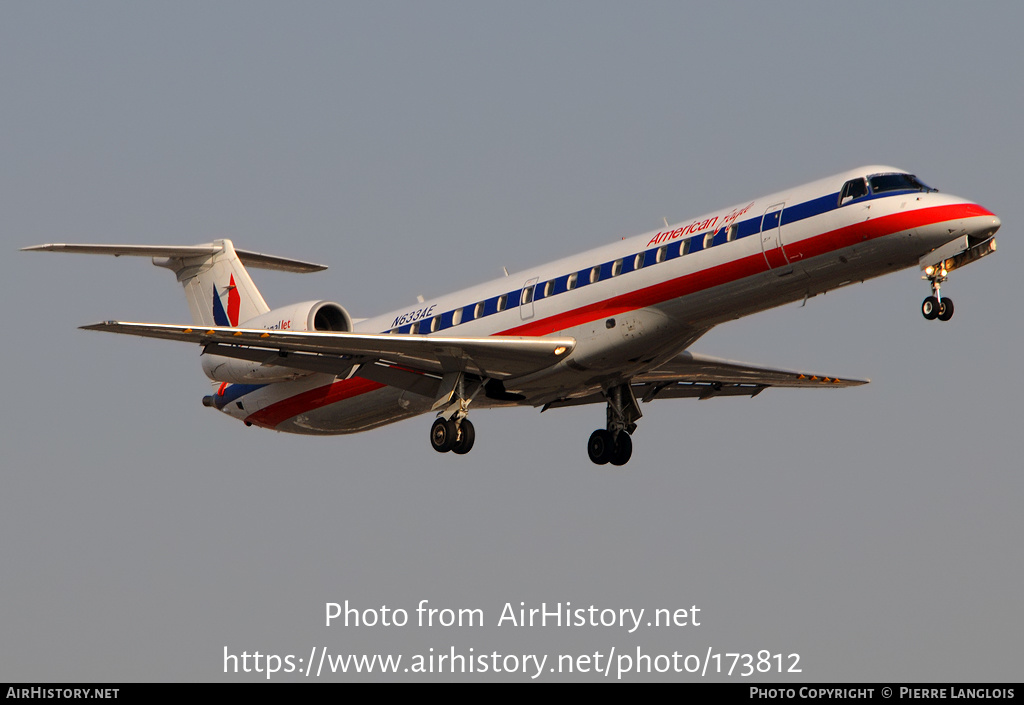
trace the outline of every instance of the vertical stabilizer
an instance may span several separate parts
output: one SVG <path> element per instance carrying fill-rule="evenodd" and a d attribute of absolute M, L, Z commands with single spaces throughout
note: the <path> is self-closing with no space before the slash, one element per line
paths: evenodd
<path fill-rule="evenodd" d="M 154 258 L 152 263 L 172 270 L 184 287 L 193 323 L 210 326 L 234 326 L 270 310 L 238 256 L 230 239 L 215 240 L 211 245 L 217 250 L 213 253 L 189 256 Z"/>

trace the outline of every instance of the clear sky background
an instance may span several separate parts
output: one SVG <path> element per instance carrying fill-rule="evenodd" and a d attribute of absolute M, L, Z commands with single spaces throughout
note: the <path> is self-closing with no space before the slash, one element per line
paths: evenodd
<path fill-rule="evenodd" d="M 682 3 L 678 2 L 70 3 L 4 2 L 0 7 L 0 281 L 7 313 L 0 500 L 0 681 L 251 680 L 223 673 L 223 653 L 393 652 L 557 653 L 706 651 L 800 653 L 802 674 L 772 677 L 784 681 L 1019 681 L 1024 497 L 1019 283 L 1024 55 L 1018 37 L 1024 14 L 1020 3 Z M 584 451 L 588 435 L 605 421 L 602 407 L 477 412 L 477 445 L 469 456 L 438 455 L 428 447 L 429 416 L 352 437 L 306 438 L 247 428 L 199 404 L 210 388 L 191 346 L 79 331 L 75 327 L 107 318 L 187 323 L 188 309 L 174 277 L 144 260 L 20 253 L 18 247 L 45 242 L 198 243 L 229 236 L 242 248 L 329 263 L 318 275 L 253 272 L 271 306 L 317 298 L 337 301 L 360 318 L 519 269 L 871 162 L 906 168 L 935 188 L 976 200 L 1003 218 L 997 254 L 954 274 L 942 291 L 957 302 L 950 323 L 925 322 L 918 309 L 929 287 L 909 270 L 719 327 L 693 350 L 758 363 L 872 379 L 867 387 L 830 391 L 770 390 L 753 400 L 661 401 L 646 405 L 628 468 L 594 467 Z M 521 602 L 616 608 L 701 607 L 700 628 L 497 628 L 501 608 Z M 361 606 L 482 608 L 486 626 L 460 629 L 324 627 L 324 603 L 347 601 Z"/>

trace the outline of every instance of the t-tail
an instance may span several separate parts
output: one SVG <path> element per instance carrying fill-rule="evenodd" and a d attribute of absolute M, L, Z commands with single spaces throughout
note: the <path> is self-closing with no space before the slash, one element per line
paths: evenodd
<path fill-rule="evenodd" d="M 193 326 L 205 328 L 344 332 L 353 330 L 353 320 L 346 310 L 336 303 L 325 301 L 307 301 L 270 310 L 248 273 L 246 267 L 305 273 L 326 270 L 326 265 L 235 249 L 230 240 L 224 239 L 205 244 L 190 246 L 92 244 L 51 244 L 28 247 L 23 250 L 150 257 L 155 265 L 172 270 L 184 288 Z M 266 353 L 256 359 L 247 351 L 237 351 L 230 347 L 203 342 L 202 369 L 213 382 L 235 384 L 260 384 L 293 380 L 310 372 L 266 364 Z"/>
<path fill-rule="evenodd" d="M 22 248 L 28 251 L 50 251 L 85 254 L 103 254 L 117 256 L 137 256 L 152 257 L 153 264 L 172 270 L 184 288 L 193 323 L 197 325 L 234 327 L 271 311 L 248 273 L 245 265 L 256 268 L 305 273 L 324 270 L 327 266 L 293 259 L 235 249 L 231 240 L 221 239 L 205 244 L 190 246 L 94 244 L 48 244 Z"/>

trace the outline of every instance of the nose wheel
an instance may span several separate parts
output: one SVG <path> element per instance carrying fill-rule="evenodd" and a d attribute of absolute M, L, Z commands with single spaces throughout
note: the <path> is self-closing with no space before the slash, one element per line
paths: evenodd
<path fill-rule="evenodd" d="M 924 301 L 921 308 L 923 317 L 928 320 L 939 319 L 937 320 L 947 321 L 953 316 L 954 306 L 952 299 L 948 298 L 939 299 L 933 296 L 929 296 Z"/>
<path fill-rule="evenodd" d="M 954 305 L 952 299 L 941 296 L 941 284 L 946 281 L 948 272 L 943 266 L 939 266 L 929 267 L 925 270 L 926 274 L 923 278 L 930 282 L 933 295 L 924 299 L 921 306 L 921 311 L 924 318 L 928 320 L 934 320 L 949 321 L 954 313 Z"/>

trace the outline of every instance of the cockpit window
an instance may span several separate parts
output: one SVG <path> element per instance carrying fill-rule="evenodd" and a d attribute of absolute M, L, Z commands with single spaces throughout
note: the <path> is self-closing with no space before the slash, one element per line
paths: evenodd
<path fill-rule="evenodd" d="M 887 174 L 870 177 L 870 182 L 872 193 L 875 194 L 891 191 L 905 191 L 910 190 L 928 192 L 935 191 L 918 180 L 915 176 L 907 174 Z"/>
<path fill-rule="evenodd" d="M 866 182 L 863 178 L 859 178 L 848 181 L 844 185 L 840 197 L 839 205 L 841 206 L 867 195 L 868 193 Z"/>

